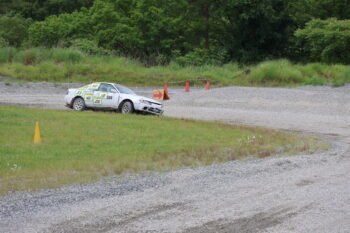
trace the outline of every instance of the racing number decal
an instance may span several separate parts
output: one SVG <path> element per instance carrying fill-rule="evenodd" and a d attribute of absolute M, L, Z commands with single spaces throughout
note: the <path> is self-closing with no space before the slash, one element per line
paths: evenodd
<path fill-rule="evenodd" d="M 102 99 L 95 99 L 94 102 L 94 104 L 99 105 L 103 104 L 102 103 Z"/>
<path fill-rule="evenodd" d="M 102 93 L 101 91 L 100 96 L 102 99 L 106 99 L 107 97 L 107 93 L 103 92 Z"/>
<path fill-rule="evenodd" d="M 82 93 L 82 91 L 81 90 L 77 90 L 75 94 L 76 95 L 81 95 Z"/>
<path fill-rule="evenodd" d="M 97 90 L 97 88 L 98 88 L 100 84 L 91 84 L 91 87 L 89 87 L 93 90 Z"/>
<path fill-rule="evenodd" d="M 88 101 L 92 101 L 92 94 L 89 94 L 85 95 L 85 100 Z"/>

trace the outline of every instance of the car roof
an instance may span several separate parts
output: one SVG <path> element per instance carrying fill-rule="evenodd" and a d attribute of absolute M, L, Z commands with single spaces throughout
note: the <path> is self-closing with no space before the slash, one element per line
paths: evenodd
<path fill-rule="evenodd" d="M 105 84 L 109 84 L 113 85 L 117 83 L 102 82 L 93 82 L 95 83 L 91 83 L 91 85 L 96 85 Z"/>

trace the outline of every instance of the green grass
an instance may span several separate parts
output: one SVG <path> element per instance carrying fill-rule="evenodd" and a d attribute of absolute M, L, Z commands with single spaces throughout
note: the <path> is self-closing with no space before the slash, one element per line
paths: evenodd
<path fill-rule="evenodd" d="M 134 86 L 161 86 L 164 81 L 184 81 L 188 79 L 210 79 L 213 84 L 217 86 L 239 85 L 242 86 L 293 86 L 310 84 L 311 85 L 327 85 L 340 86 L 350 82 L 350 66 L 340 65 L 332 65 L 317 63 L 303 64 L 294 64 L 286 60 L 267 61 L 253 66 L 245 66 L 235 63 L 231 63 L 221 66 L 211 66 L 209 65 L 197 67 L 193 66 L 183 67 L 173 62 L 166 66 L 162 66 L 146 67 L 137 61 L 121 57 L 107 56 L 89 56 L 76 50 L 68 49 L 52 49 L 34 48 L 25 50 L 21 50 L 12 48 L 0 48 L 0 74 L 11 77 L 18 81 L 40 81 L 63 82 L 88 83 L 96 81 L 109 81 Z M 205 86 L 203 81 L 192 82 L 192 85 Z M 248 75 L 241 74 L 248 69 L 252 71 Z M 178 84 L 182 86 L 185 84 Z"/>
<path fill-rule="evenodd" d="M 311 152 L 321 149 L 325 149 L 329 146 L 311 138 L 302 138 L 298 136 L 275 131 L 256 128 L 240 127 L 211 122 L 206 122 L 136 115 L 125 115 L 113 113 L 76 112 L 32 109 L 13 107 L 0 107 L 0 162 L 0 195 L 10 191 L 57 187 L 65 184 L 87 182 L 91 182 L 101 177 L 128 172 L 134 172 L 152 170 L 164 171 L 185 166 L 194 166 L 218 163 L 250 156 L 264 157 L 276 154 L 276 147 L 279 152 L 288 153 Z M 39 121 L 43 144 L 32 144 L 35 121 Z"/>

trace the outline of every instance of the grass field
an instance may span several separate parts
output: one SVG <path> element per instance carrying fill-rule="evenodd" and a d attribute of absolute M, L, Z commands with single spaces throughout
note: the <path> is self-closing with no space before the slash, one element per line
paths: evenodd
<path fill-rule="evenodd" d="M 293 86 L 310 84 L 311 85 L 327 85 L 340 86 L 350 82 L 350 66 L 340 65 L 330 65 L 318 63 L 302 64 L 294 64 L 286 60 L 267 61 L 256 65 L 246 66 L 235 63 L 231 63 L 221 66 L 212 66 L 208 65 L 196 67 L 192 66 L 183 67 L 173 62 L 166 66 L 162 66 L 146 67 L 137 61 L 120 57 L 107 56 L 103 57 L 89 56 L 77 51 L 69 49 L 48 49 L 36 48 L 24 50 L 20 50 L 12 48 L 4 48 L 0 50 L 0 75 L 8 76 L 20 81 L 40 81 L 63 82 L 88 83 L 95 81 L 107 81 L 120 83 L 125 85 L 138 86 L 161 86 L 164 81 L 184 81 L 188 79 L 209 79 L 217 86 L 239 85 L 244 86 Z M 192 85 L 200 85 L 204 86 L 204 82 L 198 82 L 192 81 Z M 245 73 L 246 70 L 250 70 L 250 73 Z"/>
<path fill-rule="evenodd" d="M 135 115 L 124 115 L 113 113 L 76 112 L 31 109 L 12 107 L 0 107 L 0 194 L 17 190 L 34 190 L 40 188 L 50 188 L 72 183 L 91 182 L 101 177 L 128 172 L 155 170 L 163 171 L 184 166 L 195 166 L 228 161 L 249 156 L 265 157 L 276 154 L 276 150 L 280 153 L 287 153 L 312 152 L 319 149 L 326 149 L 327 145 L 311 138 L 303 138 L 293 135 L 264 129 L 240 127 L 216 123 Z M 32 144 L 35 122 L 40 122 L 43 144 Z"/>

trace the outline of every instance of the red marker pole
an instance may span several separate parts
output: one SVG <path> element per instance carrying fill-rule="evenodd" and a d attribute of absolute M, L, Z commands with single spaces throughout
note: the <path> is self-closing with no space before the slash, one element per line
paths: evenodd
<path fill-rule="evenodd" d="M 210 80 L 206 80 L 206 84 L 205 89 L 208 90 L 210 89 Z"/>
<path fill-rule="evenodd" d="M 185 92 L 190 92 L 190 85 L 188 80 L 186 80 Z"/>

